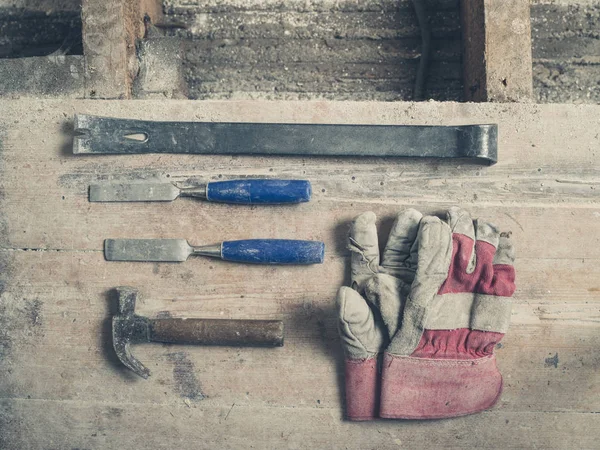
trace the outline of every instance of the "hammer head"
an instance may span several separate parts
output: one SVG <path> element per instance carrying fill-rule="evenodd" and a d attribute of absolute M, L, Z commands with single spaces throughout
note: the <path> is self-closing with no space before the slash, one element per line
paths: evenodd
<path fill-rule="evenodd" d="M 137 315 L 134 313 L 138 292 L 136 289 L 129 287 L 119 287 L 115 289 L 117 295 L 119 314 L 114 316 L 112 322 L 112 330 L 113 346 L 118 357 L 124 365 L 140 376 L 146 379 L 150 375 L 150 371 L 138 360 L 131 353 L 129 347 L 131 343 L 149 342 L 149 326 L 148 319 Z"/>

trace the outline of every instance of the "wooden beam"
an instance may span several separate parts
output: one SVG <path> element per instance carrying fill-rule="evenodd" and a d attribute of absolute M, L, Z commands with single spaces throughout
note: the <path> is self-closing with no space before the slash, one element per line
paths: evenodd
<path fill-rule="evenodd" d="M 135 56 L 135 44 L 136 40 L 143 37 L 145 32 L 144 18 L 146 14 L 155 22 L 161 13 L 161 8 L 156 0 L 105 0 L 101 1 L 93 0 L 82 0 L 82 31 L 86 78 L 86 98 L 123 99 L 130 98 L 132 82 L 137 72 L 137 62 Z"/>
<path fill-rule="evenodd" d="M 463 38 L 463 72 L 465 100 L 470 101 L 514 102 L 529 101 L 533 97 L 530 9 L 530 0 L 461 0 L 461 22 Z"/>

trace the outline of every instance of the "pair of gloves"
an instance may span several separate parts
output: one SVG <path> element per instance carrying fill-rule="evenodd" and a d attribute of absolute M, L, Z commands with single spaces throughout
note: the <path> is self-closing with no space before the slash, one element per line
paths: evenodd
<path fill-rule="evenodd" d="M 349 247 L 351 251 L 351 287 L 342 287 L 338 292 L 339 330 L 345 353 L 346 413 L 349 420 L 368 420 L 376 418 L 417 419 L 435 419 L 465 415 L 481 411 L 495 405 L 502 391 L 502 380 L 493 351 L 508 329 L 511 311 L 510 298 L 515 290 L 514 253 L 509 239 L 490 223 L 472 220 L 467 212 L 458 208 L 450 208 L 445 221 L 435 216 L 425 216 L 413 209 L 404 210 L 396 219 L 381 258 L 374 213 L 368 212 L 356 217 L 349 234 Z"/>

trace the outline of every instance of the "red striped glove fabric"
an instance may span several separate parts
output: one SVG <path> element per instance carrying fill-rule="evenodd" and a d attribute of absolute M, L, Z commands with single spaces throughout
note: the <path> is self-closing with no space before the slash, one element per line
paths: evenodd
<path fill-rule="evenodd" d="M 403 310 L 402 324 L 396 332 L 384 354 L 380 414 L 382 418 L 430 419 L 460 416 L 478 412 L 493 406 L 499 398 L 502 390 L 502 377 L 497 367 L 494 349 L 509 327 L 511 311 L 510 299 L 515 289 L 514 252 L 508 237 L 501 236 L 497 227 L 485 221 L 473 221 L 467 212 L 453 207 L 448 213 L 446 223 L 435 217 L 422 219 L 418 236 L 418 265 L 416 274 Z"/>
<path fill-rule="evenodd" d="M 502 391 L 502 378 L 497 368 L 493 350 L 508 328 L 510 317 L 510 298 L 515 290 L 514 253 L 509 239 L 501 235 L 494 225 L 481 221 L 473 221 L 467 212 L 458 208 L 451 208 L 445 222 L 434 216 L 423 217 L 413 209 L 399 214 L 388 240 L 380 267 L 374 214 L 366 213 L 356 218 L 350 234 L 353 288 L 341 288 L 338 297 L 342 341 L 346 351 L 346 392 L 347 416 L 355 421 L 376 418 L 429 419 L 459 416 L 478 412 L 494 405 Z M 381 376 L 377 369 L 377 359 L 383 355 Z"/>

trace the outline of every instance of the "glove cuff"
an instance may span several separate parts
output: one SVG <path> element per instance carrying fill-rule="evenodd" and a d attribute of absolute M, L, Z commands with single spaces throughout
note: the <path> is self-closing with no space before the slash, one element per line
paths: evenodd
<path fill-rule="evenodd" d="M 470 360 L 457 360 L 418 358 L 406 356 L 399 356 L 385 353 L 382 374 L 380 417 L 398 419 L 436 419 L 467 415 L 487 409 L 496 403 L 502 391 L 502 377 L 497 367 L 494 355 Z"/>
<path fill-rule="evenodd" d="M 346 410 L 346 415 L 349 420 L 358 421 L 372 420 L 378 416 L 380 392 L 380 382 L 377 365 L 377 356 L 371 358 L 356 360 L 347 359 L 345 363 Z"/>

